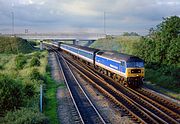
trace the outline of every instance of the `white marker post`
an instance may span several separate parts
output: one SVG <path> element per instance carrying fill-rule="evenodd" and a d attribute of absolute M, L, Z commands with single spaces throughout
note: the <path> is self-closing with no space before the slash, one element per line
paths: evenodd
<path fill-rule="evenodd" d="M 42 100 L 43 96 L 43 91 L 42 90 L 43 88 L 41 84 L 40 86 L 40 110 L 41 114 L 43 110 L 43 106 L 42 102 L 43 104 L 43 98 Z"/>
<path fill-rule="evenodd" d="M 40 50 L 43 50 L 43 41 L 40 41 Z"/>

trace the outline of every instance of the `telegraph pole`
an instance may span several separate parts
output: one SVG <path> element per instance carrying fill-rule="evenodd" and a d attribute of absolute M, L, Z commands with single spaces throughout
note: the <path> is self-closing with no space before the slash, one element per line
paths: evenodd
<path fill-rule="evenodd" d="M 106 12 L 104 12 L 104 33 L 106 36 Z"/>
<path fill-rule="evenodd" d="M 12 13 L 12 36 L 14 36 L 14 12 L 12 11 L 11 15 Z"/>
<path fill-rule="evenodd" d="M 14 2 L 12 2 L 12 10 L 11 14 L 12 20 L 12 36 L 14 36 Z"/>

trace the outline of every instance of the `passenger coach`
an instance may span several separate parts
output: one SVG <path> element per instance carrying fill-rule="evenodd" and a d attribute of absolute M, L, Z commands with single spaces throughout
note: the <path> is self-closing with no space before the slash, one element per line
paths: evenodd
<path fill-rule="evenodd" d="M 95 58 L 95 54 L 98 50 L 99 52 L 99 50 L 87 47 L 74 45 L 65 44 L 61 44 L 60 47 L 61 49 L 70 53 L 73 55 L 74 55 L 79 58 L 79 59 L 84 60 L 90 64 L 93 64 L 94 66 Z"/>

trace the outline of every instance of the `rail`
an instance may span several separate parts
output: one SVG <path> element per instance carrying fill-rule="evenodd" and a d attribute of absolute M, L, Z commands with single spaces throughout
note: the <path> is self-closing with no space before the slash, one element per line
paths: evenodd
<path fill-rule="evenodd" d="M 106 124 L 106 123 L 96 108 L 86 94 L 77 80 L 71 70 L 67 63 L 66 63 L 62 57 L 58 54 L 57 56 L 58 58 L 58 62 L 61 69 L 62 71 L 63 69 L 63 74 L 65 81 L 65 82 L 67 86 L 74 104 L 83 124 L 85 123 L 86 124 L 91 123 L 91 124 L 95 123 Z M 69 84 L 70 83 L 72 84 Z"/>

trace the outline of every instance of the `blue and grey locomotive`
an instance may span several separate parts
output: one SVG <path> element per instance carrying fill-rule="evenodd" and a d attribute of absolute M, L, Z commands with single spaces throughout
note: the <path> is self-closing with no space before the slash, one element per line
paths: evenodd
<path fill-rule="evenodd" d="M 126 85 L 135 86 L 139 86 L 143 84 L 144 74 L 145 73 L 144 66 L 144 61 L 138 57 L 121 53 L 116 52 L 112 51 L 104 51 L 87 47 L 75 45 L 68 44 L 62 43 L 59 46 L 61 50 L 65 51 L 93 66 L 96 70 L 100 71 L 105 74 L 109 76 L 118 82 L 122 83 Z"/>

